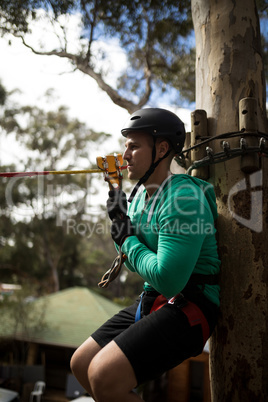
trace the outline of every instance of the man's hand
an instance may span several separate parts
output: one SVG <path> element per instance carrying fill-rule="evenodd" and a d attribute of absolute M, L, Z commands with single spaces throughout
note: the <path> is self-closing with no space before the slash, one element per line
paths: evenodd
<path fill-rule="evenodd" d="M 129 216 L 125 215 L 122 219 L 118 217 L 114 218 L 112 222 L 111 231 L 111 235 L 114 241 L 121 247 L 125 239 L 129 236 L 135 235 L 134 234 L 134 230 L 130 219 Z"/>
<path fill-rule="evenodd" d="M 121 190 L 112 190 L 108 192 L 109 197 L 107 201 L 107 208 L 108 214 L 111 220 L 118 217 L 122 217 L 126 215 L 127 213 L 127 201 L 126 194 Z"/>

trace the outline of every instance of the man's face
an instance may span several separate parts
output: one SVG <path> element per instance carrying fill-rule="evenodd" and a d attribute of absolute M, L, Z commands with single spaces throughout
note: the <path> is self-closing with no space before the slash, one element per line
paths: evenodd
<path fill-rule="evenodd" d="M 138 180 L 144 175 L 151 165 L 152 161 L 152 155 L 153 141 L 151 135 L 147 133 L 139 132 L 129 133 L 125 144 L 125 151 L 123 157 L 128 163 L 128 178 L 132 180 Z"/>

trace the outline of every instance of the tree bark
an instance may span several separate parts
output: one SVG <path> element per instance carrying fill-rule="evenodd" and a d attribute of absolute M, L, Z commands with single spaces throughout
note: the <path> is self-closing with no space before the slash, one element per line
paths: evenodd
<path fill-rule="evenodd" d="M 210 166 L 210 179 L 215 185 L 219 215 L 217 226 L 220 256 L 222 261 L 220 285 L 221 285 L 221 304 L 219 321 L 210 343 L 212 398 L 214 402 L 232 402 L 263 401 L 268 400 L 268 346 L 267 265 L 268 261 L 267 252 L 267 164 L 263 157 L 259 168 L 256 164 L 256 154 L 250 160 L 248 169 L 242 169 L 241 156 Z M 239 130 L 239 103 L 242 98 L 256 98 L 256 130 L 267 133 L 265 85 L 260 40 L 259 20 L 254 0 L 192 0 L 192 10 L 196 39 L 196 108 L 207 111 L 208 121 L 208 131 L 211 136 Z M 211 146 L 215 152 L 223 151 L 221 141 L 214 141 Z M 238 147 L 240 138 L 232 138 L 229 142 L 231 148 Z"/>

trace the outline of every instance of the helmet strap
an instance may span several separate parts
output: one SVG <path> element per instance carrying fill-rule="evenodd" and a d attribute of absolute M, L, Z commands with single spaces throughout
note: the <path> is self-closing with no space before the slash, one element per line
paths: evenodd
<path fill-rule="evenodd" d="M 130 202 L 131 203 L 137 192 L 140 186 L 147 181 L 156 168 L 162 160 L 166 158 L 170 154 L 171 150 L 170 148 L 163 157 L 159 159 L 155 162 L 154 161 L 156 154 L 155 139 L 153 136 L 154 144 L 152 152 L 152 162 L 150 167 L 144 175 L 137 183 L 133 189 L 128 200 L 128 202 Z"/>

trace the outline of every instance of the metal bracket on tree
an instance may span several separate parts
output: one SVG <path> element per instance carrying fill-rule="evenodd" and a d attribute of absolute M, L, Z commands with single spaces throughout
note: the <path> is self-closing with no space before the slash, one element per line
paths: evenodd
<path fill-rule="evenodd" d="M 182 151 L 176 158 L 176 162 L 185 169 L 187 174 L 196 176 L 205 180 L 209 178 L 209 165 L 227 161 L 236 157 L 241 157 L 241 170 L 245 173 L 251 173 L 260 169 L 260 157 L 268 157 L 268 148 L 266 144 L 268 138 L 268 134 L 258 131 L 257 120 L 257 102 L 255 98 L 245 98 L 240 100 L 239 105 L 239 130 L 232 132 L 220 134 L 216 136 L 209 136 L 207 128 L 207 113 L 203 110 L 197 110 L 191 113 L 192 120 L 191 143 L 190 145 L 186 138 L 186 144 L 187 148 Z M 220 144 L 222 151 L 215 153 L 210 143 L 217 140 L 221 140 Z M 238 137 L 237 146 L 231 147 L 229 140 Z"/>

